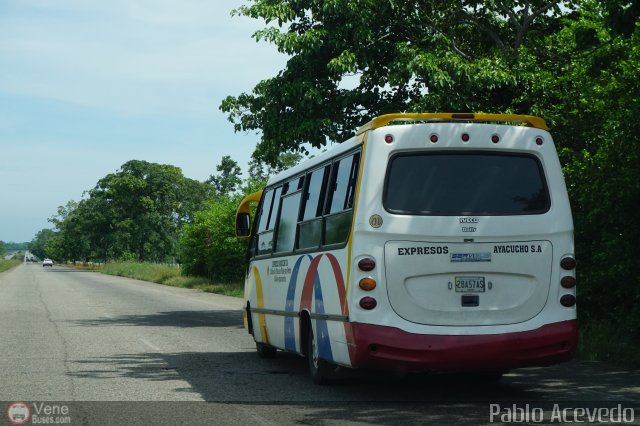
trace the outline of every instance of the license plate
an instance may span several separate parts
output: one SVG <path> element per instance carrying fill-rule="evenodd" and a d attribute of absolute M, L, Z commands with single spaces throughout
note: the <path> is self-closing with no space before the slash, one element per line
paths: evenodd
<path fill-rule="evenodd" d="M 455 292 L 485 292 L 485 277 L 475 276 L 460 276 L 455 278 Z"/>

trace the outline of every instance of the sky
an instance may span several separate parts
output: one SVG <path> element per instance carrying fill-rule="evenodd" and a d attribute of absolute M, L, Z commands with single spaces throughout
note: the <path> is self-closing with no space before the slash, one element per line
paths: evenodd
<path fill-rule="evenodd" d="M 56 214 L 57 208 L 71 200 L 77 201 L 103 177 L 118 170 L 125 162 L 134 159 L 180 167 L 186 177 L 203 181 L 213 174 L 223 155 L 230 155 L 244 170 L 259 138 L 255 133 L 234 133 L 233 126 L 218 108 L 225 96 L 249 92 L 261 80 L 275 75 L 286 64 L 286 57 L 278 53 L 274 46 L 250 38 L 254 31 L 263 27 L 263 22 L 230 14 L 231 10 L 243 4 L 242 0 L 0 0 L 0 240 L 7 242 L 30 242 L 39 230 L 53 227 L 46 219 Z"/>

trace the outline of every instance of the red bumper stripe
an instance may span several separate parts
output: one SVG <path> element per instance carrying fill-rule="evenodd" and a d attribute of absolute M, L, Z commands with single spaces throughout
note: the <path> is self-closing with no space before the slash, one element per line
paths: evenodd
<path fill-rule="evenodd" d="M 536 330 L 512 333 L 485 335 L 422 335 L 410 333 L 392 327 L 355 323 L 351 324 L 355 349 L 352 353 L 352 367 L 365 367 L 427 371 L 462 371 L 485 370 L 503 370 L 520 367 L 549 365 L 569 360 L 575 355 L 578 340 L 577 321 L 573 320 L 546 325 Z"/>

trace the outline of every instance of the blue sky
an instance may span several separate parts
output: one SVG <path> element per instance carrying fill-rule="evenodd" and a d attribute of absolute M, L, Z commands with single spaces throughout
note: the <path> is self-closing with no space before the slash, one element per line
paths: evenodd
<path fill-rule="evenodd" d="M 250 35 L 264 23 L 242 17 L 230 17 L 230 11 L 242 4 L 241 0 L 0 0 L 0 241 L 29 242 L 40 229 L 52 227 L 46 220 L 70 200 L 80 200 L 84 191 L 93 187 L 100 178 L 115 171 L 128 160 L 135 159 L 179 166 L 187 177 L 203 181 L 213 172 L 223 155 L 231 155 L 244 169 L 260 136 L 235 132 L 218 107 L 224 97 L 250 91 L 259 80 L 275 75 L 287 61 L 272 45 L 255 42 Z"/>

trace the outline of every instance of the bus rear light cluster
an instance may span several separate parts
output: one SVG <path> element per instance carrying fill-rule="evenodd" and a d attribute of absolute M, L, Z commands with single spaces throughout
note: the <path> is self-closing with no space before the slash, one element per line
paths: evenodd
<path fill-rule="evenodd" d="M 359 282 L 359 286 L 362 290 L 367 291 L 369 291 L 374 290 L 377 284 L 376 282 L 373 278 L 368 277 L 361 279 Z"/>
<path fill-rule="evenodd" d="M 575 269 L 577 264 L 576 260 L 572 257 L 568 256 L 568 257 L 563 258 L 560 263 L 560 265 L 563 269 L 567 270 L 571 270 Z"/>
<path fill-rule="evenodd" d="M 366 310 L 370 310 L 374 309 L 377 305 L 377 300 L 372 297 L 367 296 L 360 299 L 359 303 L 360 307 Z"/>
<path fill-rule="evenodd" d="M 576 286 L 576 278 L 572 276 L 564 276 L 561 280 L 561 286 L 564 288 L 568 289 L 572 288 Z"/>
<path fill-rule="evenodd" d="M 562 306 L 567 307 L 571 307 L 575 305 L 576 304 L 576 300 L 575 296 L 567 294 L 565 294 L 560 298 L 560 302 Z"/>

